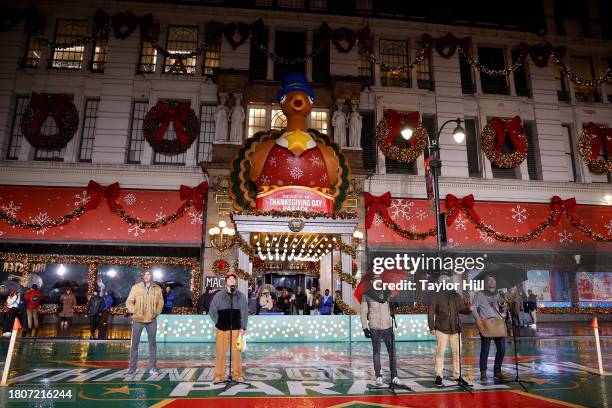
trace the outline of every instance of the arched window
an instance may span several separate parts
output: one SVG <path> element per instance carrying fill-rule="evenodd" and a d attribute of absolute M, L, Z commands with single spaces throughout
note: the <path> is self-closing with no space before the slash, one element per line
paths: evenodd
<path fill-rule="evenodd" d="M 396 40 L 388 40 L 380 39 L 380 56 L 385 64 L 393 66 L 402 66 L 408 64 L 408 49 L 406 41 Z M 396 70 L 388 70 L 386 71 L 381 69 L 381 84 L 384 86 L 410 87 L 410 80 L 409 73 Z"/>
<path fill-rule="evenodd" d="M 169 26 L 168 30 L 167 45 L 166 47 L 170 54 L 181 54 L 188 53 L 194 50 L 198 47 L 198 27 Z M 195 72 L 197 57 L 183 58 L 182 63 L 176 59 L 171 57 L 165 57 L 164 73 L 186 74 L 192 74 Z"/>

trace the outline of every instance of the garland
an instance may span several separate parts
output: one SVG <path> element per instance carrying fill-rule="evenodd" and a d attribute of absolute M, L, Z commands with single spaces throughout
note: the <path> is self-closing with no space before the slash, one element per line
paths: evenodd
<path fill-rule="evenodd" d="M 589 123 L 583 130 L 579 139 L 579 151 L 580 155 L 590 170 L 596 173 L 612 173 L 612 128 L 607 128 L 601 127 L 593 123 Z M 599 159 L 602 143 L 605 147 L 605 151 L 609 154 L 607 159 Z"/>
<path fill-rule="evenodd" d="M 185 152 L 193 143 L 199 135 L 200 123 L 195 113 L 190 107 L 188 103 L 172 103 L 158 102 L 145 116 L 143 124 L 143 130 L 144 136 L 155 152 L 166 154 L 179 154 Z M 165 139 L 164 138 L 171 120 L 176 133 L 176 138 L 171 140 Z"/>
<path fill-rule="evenodd" d="M 343 301 L 340 295 L 335 296 L 335 301 L 338 306 L 343 312 L 343 314 L 348 315 L 355 315 L 358 313 Z"/>
<path fill-rule="evenodd" d="M 65 94 L 44 94 L 32 93 L 30 103 L 26 108 L 22 116 L 20 126 L 23 135 L 30 144 L 37 149 L 52 150 L 62 150 L 72 140 L 78 128 L 79 120 L 79 114 L 74 104 L 69 100 L 69 96 Z M 49 115 L 53 118 L 58 129 L 56 133 L 51 135 L 42 135 L 41 130 L 43 125 Z"/>
<path fill-rule="evenodd" d="M 528 142 L 519 116 L 515 116 L 512 120 L 506 120 L 495 117 L 484 127 L 481 137 L 482 146 L 485 154 L 492 164 L 500 168 L 514 168 L 518 166 L 527 158 L 528 148 Z M 509 154 L 503 153 L 502 148 L 508 135 L 514 147 L 513 153 Z"/>
<path fill-rule="evenodd" d="M 238 210 L 234 210 L 229 214 L 233 222 L 233 216 L 236 215 L 261 216 L 270 216 L 276 218 L 286 218 L 284 217 L 292 218 L 311 219 L 316 218 L 343 219 L 352 219 L 357 218 L 358 214 L 354 211 L 341 211 L 330 214 L 326 212 L 301 211 L 299 210 L 290 211 L 270 210 L 259 210 L 242 209 Z"/>
<path fill-rule="evenodd" d="M 191 302 L 193 307 L 197 305 L 197 300 L 201 287 L 201 281 L 200 264 L 198 260 L 194 258 L 156 257 L 157 258 L 127 257 L 89 256 L 61 255 L 44 255 L 9 253 L 0 253 L 0 258 L 6 262 L 19 262 L 23 264 L 21 282 L 27 282 L 30 271 L 30 264 L 34 263 L 55 264 L 88 264 L 87 289 L 87 297 L 92 296 L 97 284 L 98 265 L 125 265 L 140 266 L 144 272 L 156 265 L 174 265 L 191 267 L 192 271 L 190 284 L 192 296 Z M 52 314 L 57 312 L 57 306 L 44 306 L 40 308 L 42 314 Z M 84 313 L 86 306 L 75 306 L 75 313 Z M 125 308 L 114 308 L 117 315 L 124 314 L 127 312 Z M 178 313 L 185 314 L 191 313 L 181 313 L 183 308 L 176 308 Z"/>
<path fill-rule="evenodd" d="M 233 264 L 233 270 L 237 277 L 241 279 L 246 280 L 248 284 L 248 286 L 252 286 L 255 282 L 255 279 L 253 275 L 248 273 L 239 267 L 238 262 L 238 260 L 235 260 Z"/>
<path fill-rule="evenodd" d="M 341 261 L 340 261 L 335 264 L 333 268 L 334 272 L 338 274 L 341 281 L 347 283 L 351 285 L 353 289 L 355 289 L 357 285 L 357 279 L 352 275 L 348 273 L 343 272 L 342 268 L 342 264 Z"/>
<path fill-rule="evenodd" d="M 380 149 L 386 157 L 401 163 L 410 163 L 417 159 L 423 152 L 428 142 L 428 135 L 426 130 L 420 121 L 419 112 L 402 113 L 389 109 L 385 114 L 378 125 L 376 133 L 378 145 Z M 402 126 L 407 123 L 411 125 L 414 130 L 414 136 L 407 140 L 411 147 L 405 148 L 393 144 L 393 141 L 398 135 Z"/>
<path fill-rule="evenodd" d="M 77 219 L 86 212 L 97 208 L 103 198 L 106 200 L 111 211 L 120 217 L 125 223 L 144 229 L 155 229 L 176 222 L 188 212 L 192 207 L 198 211 L 202 211 L 204 203 L 204 196 L 207 192 L 208 186 L 207 182 L 203 182 L 195 188 L 182 185 L 180 189 L 181 199 L 187 200 L 176 212 L 172 214 L 155 221 L 148 221 L 129 215 L 123 207 L 117 201 L 120 191 L 120 187 L 118 183 L 114 183 L 108 186 L 102 186 L 91 179 L 87 188 L 88 200 L 70 212 L 57 218 L 50 218 L 43 222 L 24 221 L 18 218 L 9 211 L 0 207 L 0 220 L 5 222 L 14 227 L 34 230 L 35 231 L 60 226 Z"/>
<path fill-rule="evenodd" d="M 226 260 L 222 259 L 218 259 L 213 262 L 212 269 L 213 273 L 218 276 L 224 276 L 229 272 L 230 266 L 228 262 Z"/>

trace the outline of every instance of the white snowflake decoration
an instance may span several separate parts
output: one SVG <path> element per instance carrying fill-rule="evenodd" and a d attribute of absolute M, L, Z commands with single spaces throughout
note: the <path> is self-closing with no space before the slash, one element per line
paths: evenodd
<path fill-rule="evenodd" d="M 41 212 L 34 218 L 30 217 L 30 221 L 34 223 L 42 224 L 50 220 L 48 213 L 44 212 L 45 213 Z M 47 227 L 43 227 L 43 228 L 35 230 L 36 234 L 39 235 L 43 235 L 47 232 L 48 228 Z"/>
<path fill-rule="evenodd" d="M 486 246 L 487 245 L 492 245 L 493 243 L 493 237 L 492 237 L 484 231 L 479 231 L 480 238 Z"/>
<path fill-rule="evenodd" d="M 328 177 L 326 173 L 324 173 L 321 177 L 321 182 L 324 183 L 324 184 L 328 182 Z"/>
<path fill-rule="evenodd" d="M 2 205 L 1 209 L 14 218 L 20 209 L 21 207 L 21 203 L 17 204 L 13 201 L 12 200 L 7 204 Z"/>
<path fill-rule="evenodd" d="M 267 175 L 262 175 L 261 174 L 260 179 L 261 184 L 266 185 L 270 185 L 271 181 L 270 177 Z"/>
<path fill-rule="evenodd" d="M 382 218 L 378 215 L 380 214 L 376 213 L 373 220 L 373 225 L 377 227 L 380 227 L 378 226 L 382 225 Z"/>
<path fill-rule="evenodd" d="M 456 248 L 460 246 L 459 242 L 454 241 L 452 238 L 448 240 L 448 247 L 451 248 Z"/>
<path fill-rule="evenodd" d="M 269 162 L 271 166 L 276 166 L 277 162 L 277 160 L 275 156 L 269 158 Z"/>
<path fill-rule="evenodd" d="M 411 224 L 409 227 L 410 232 L 415 233 L 417 229 L 417 226 L 415 224 Z"/>
<path fill-rule="evenodd" d="M 161 210 L 160 212 L 156 214 L 156 221 L 159 221 L 163 219 L 164 217 L 165 219 L 165 215 Z"/>
<path fill-rule="evenodd" d="M 127 232 L 131 234 L 135 237 L 137 237 L 145 233 L 145 230 L 141 228 L 136 225 L 133 225 L 131 229 L 130 227 Z"/>
<path fill-rule="evenodd" d="M 191 226 L 192 225 L 199 224 L 202 224 L 203 211 L 193 211 L 189 213 Z"/>
<path fill-rule="evenodd" d="M 134 194 L 130 193 L 123 197 L 123 201 L 126 202 L 124 203 L 130 206 L 134 204 L 136 201 L 136 197 Z"/>
<path fill-rule="evenodd" d="M 427 218 L 427 213 L 421 209 L 420 208 L 417 212 L 416 216 L 417 218 L 418 219 L 422 221 L 423 220 L 426 218 Z"/>
<path fill-rule="evenodd" d="M 457 231 L 464 230 L 466 230 L 467 220 L 468 219 L 464 218 L 460 213 L 456 219 L 455 218 L 454 224 Z"/>
<path fill-rule="evenodd" d="M 4 231 L 1 231 L 0 229 L 0 236 L 4 235 Z"/>
<path fill-rule="evenodd" d="M 560 237 L 559 242 L 562 243 L 569 243 L 573 242 L 573 233 L 570 232 L 565 229 L 563 231 L 558 233 L 559 237 Z"/>
<path fill-rule="evenodd" d="M 312 165 L 315 167 L 321 166 L 322 164 L 322 162 L 318 156 L 311 156 L 309 160 L 310 160 Z"/>
<path fill-rule="evenodd" d="M 512 219 L 516 221 L 517 223 L 521 223 L 525 220 L 527 219 L 527 214 L 526 209 L 521 207 L 520 205 L 515 205 L 517 206 L 512 208 Z"/>
<path fill-rule="evenodd" d="M 411 218 L 409 213 L 414 205 L 414 202 L 406 202 L 400 199 L 392 199 L 390 208 L 391 214 L 391 218 L 394 220 L 399 219 L 403 219 L 408 220 Z"/>
<path fill-rule="evenodd" d="M 81 206 L 86 205 L 89 201 L 91 197 L 86 190 L 82 190 L 82 194 L 77 193 L 74 197 L 75 199 L 74 205 L 77 206 Z"/>
<path fill-rule="evenodd" d="M 607 224 L 605 226 L 607 230 L 607 232 L 609 236 L 612 235 L 612 219 L 610 220 L 609 220 Z"/>
<path fill-rule="evenodd" d="M 300 179 L 303 175 L 303 171 L 301 168 L 297 167 L 293 167 L 290 171 L 290 176 L 295 180 L 296 180 Z"/>

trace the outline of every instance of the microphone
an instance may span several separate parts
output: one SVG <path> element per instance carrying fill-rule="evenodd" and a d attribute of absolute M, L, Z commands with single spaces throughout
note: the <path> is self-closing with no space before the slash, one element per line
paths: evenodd
<path fill-rule="evenodd" d="M 230 292 L 233 293 L 235 292 L 236 288 L 236 286 L 235 285 L 231 285 L 230 288 Z"/>

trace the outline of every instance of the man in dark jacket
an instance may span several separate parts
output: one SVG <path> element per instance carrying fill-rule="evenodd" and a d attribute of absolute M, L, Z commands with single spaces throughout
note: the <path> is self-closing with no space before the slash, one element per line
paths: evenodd
<path fill-rule="evenodd" d="M 199 296 L 197 301 L 196 308 L 198 314 L 207 314 L 210 306 L 209 297 L 210 291 L 211 293 L 212 288 L 211 286 L 207 286 L 205 292 L 204 292 Z"/>
<path fill-rule="evenodd" d="M 302 291 L 301 287 L 298 287 L 296 291 L 295 298 L 295 305 L 299 315 L 303 315 L 306 304 L 306 296 Z"/>
<path fill-rule="evenodd" d="M 459 348 L 461 325 L 459 314 L 469 314 L 473 308 L 467 306 L 459 294 L 455 291 L 442 290 L 434 293 L 430 299 L 430 303 L 428 309 L 428 324 L 431 334 L 436 336 L 436 345 L 435 368 L 436 377 L 435 382 L 435 386 L 442 386 L 444 356 L 449 340 L 451 344 L 453 372 L 451 380 L 456 381 L 464 381 L 460 376 L 460 361 Z M 441 275 L 438 282 L 450 282 L 450 277 L 447 275 Z"/>
<path fill-rule="evenodd" d="M 104 300 L 99 294 L 97 290 L 94 290 L 93 295 L 89 301 L 86 309 L 86 313 L 89 317 L 90 325 L 90 330 L 91 334 L 90 338 L 94 339 L 96 330 L 97 329 L 102 318 L 102 314 L 104 309 Z"/>
<path fill-rule="evenodd" d="M 246 295 L 236 289 L 237 280 L 236 276 L 232 271 L 225 275 L 226 287 L 215 295 L 210 306 L 209 314 L 215 325 L 216 329 L 216 353 L 215 382 L 222 381 L 226 371 L 225 358 L 228 347 L 232 347 L 232 379 L 238 381 L 243 381 L 243 371 L 241 353 L 237 346 L 237 341 L 239 336 L 244 336 L 247 328 L 248 314 L 248 304 Z"/>

